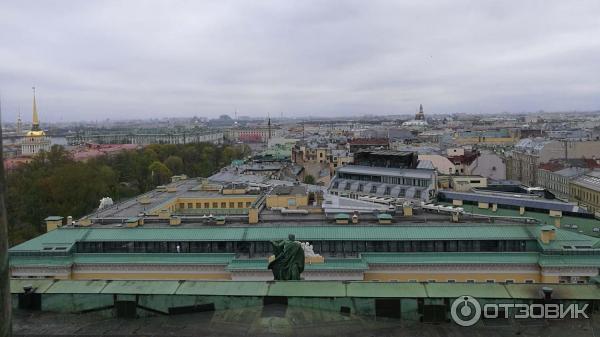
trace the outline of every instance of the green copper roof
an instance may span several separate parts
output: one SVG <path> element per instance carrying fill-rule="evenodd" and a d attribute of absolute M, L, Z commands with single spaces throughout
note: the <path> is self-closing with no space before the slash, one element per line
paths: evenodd
<path fill-rule="evenodd" d="M 178 295 L 212 295 L 235 296 L 266 296 L 268 288 L 268 283 L 264 282 L 245 281 L 241 282 L 233 281 L 215 281 L 191 282 L 187 281 L 182 283 L 175 293 Z"/>
<path fill-rule="evenodd" d="M 510 296 L 503 284 L 473 283 L 426 283 L 425 287 L 428 297 L 439 298 L 456 298 L 465 295 L 469 295 L 478 298 L 510 298 Z"/>
<path fill-rule="evenodd" d="M 53 257 L 47 256 L 10 256 L 9 262 L 11 266 L 67 266 L 71 265 L 73 261 L 71 256 L 57 256 Z"/>
<path fill-rule="evenodd" d="M 93 242 L 98 241 L 267 241 L 287 238 L 289 234 L 295 234 L 298 240 L 450 240 L 498 239 L 517 240 L 524 240 L 533 239 L 533 235 L 525 225 L 465 225 L 448 224 L 444 225 L 396 226 L 289 226 L 267 227 L 243 227 L 155 228 L 60 228 L 44 234 L 26 242 L 11 248 L 11 252 L 22 251 L 40 251 L 43 247 L 60 245 L 67 246 L 79 241 Z"/>
<path fill-rule="evenodd" d="M 381 298 L 391 297 L 404 298 L 420 298 L 427 297 L 424 285 L 420 283 L 380 282 L 351 282 L 347 284 L 347 296 L 352 297 Z"/>
<path fill-rule="evenodd" d="M 98 280 L 81 281 L 71 280 L 61 280 L 60 282 L 56 282 L 44 293 L 51 294 L 78 294 L 97 293 L 101 293 L 106 286 L 110 281 Z"/>
<path fill-rule="evenodd" d="M 462 295 L 469 295 L 476 298 L 519 299 L 538 299 L 542 297 L 541 287 L 549 287 L 553 289 L 552 298 L 580 300 L 600 299 L 600 286 L 591 284 L 494 284 L 472 283 L 416 283 L 349 281 L 198 281 L 87 281 L 65 280 L 11 279 L 10 285 L 12 294 L 23 293 L 23 287 L 29 285 L 35 287 L 37 293 L 45 294 L 143 294 L 225 296 L 253 296 L 257 297 L 270 296 L 315 297 L 329 298 L 334 297 L 393 298 L 455 298 Z"/>
<path fill-rule="evenodd" d="M 538 241 L 539 246 L 544 250 L 560 250 L 594 248 L 600 248 L 600 239 L 583 234 L 574 232 L 548 225 L 544 225 L 542 226 L 533 226 L 529 228 L 533 237 L 535 237 Z M 555 239 L 547 243 L 543 243 L 540 239 L 542 230 L 548 230 L 550 229 L 554 229 Z"/>
<path fill-rule="evenodd" d="M 44 293 L 54 284 L 55 280 L 41 279 L 10 279 L 10 287 L 11 293 L 24 293 L 24 286 L 30 286 L 36 289 L 36 293 Z"/>
<path fill-rule="evenodd" d="M 346 288 L 343 283 L 334 281 L 321 281 L 317 282 L 305 281 L 277 281 L 279 282 L 274 282 L 269 285 L 268 296 L 282 296 L 305 297 L 346 297 Z"/>
<path fill-rule="evenodd" d="M 103 288 L 102 293 L 109 294 L 174 294 L 180 285 L 179 281 L 137 281 L 120 281 L 112 281 Z"/>

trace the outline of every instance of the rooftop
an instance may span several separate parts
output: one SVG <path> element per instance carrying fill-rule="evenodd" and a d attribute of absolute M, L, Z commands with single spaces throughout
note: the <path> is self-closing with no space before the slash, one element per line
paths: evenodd
<path fill-rule="evenodd" d="M 600 170 L 594 170 L 578 177 L 573 180 L 573 183 L 576 184 L 580 185 L 586 188 L 594 190 L 600 192 Z"/>
<path fill-rule="evenodd" d="M 556 200 L 544 199 L 536 199 L 521 197 L 488 193 L 487 194 L 471 192 L 458 192 L 446 190 L 439 191 L 440 195 L 448 199 L 478 202 L 494 203 L 501 205 L 507 205 L 531 208 L 549 210 L 572 212 L 581 212 L 583 211 L 574 203 L 561 202 Z"/>
<path fill-rule="evenodd" d="M 392 168 L 376 167 L 356 165 L 348 165 L 337 169 L 337 173 L 342 173 L 368 175 L 391 176 L 408 176 L 418 178 L 426 179 L 430 179 L 434 176 L 434 172 L 430 170 L 422 169 L 406 169 Z"/>
<path fill-rule="evenodd" d="M 12 279 L 10 283 L 11 294 L 23 293 L 23 286 L 32 285 L 40 294 L 129 294 L 172 295 L 221 296 L 248 296 L 327 297 L 386 298 L 455 298 L 468 293 L 476 298 L 537 299 L 542 297 L 541 290 L 546 284 L 494 284 L 480 283 L 476 284 L 458 283 L 415 283 L 387 282 L 383 283 L 359 281 L 340 282 L 332 281 L 298 281 L 276 282 L 253 281 L 99 281 L 49 280 L 26 280 Z M 592 284 L 552 284 L 554 299 L 600 299 L 600 287 Z"/>
<path fill-rule="evenodd" d="M 345 240 L 349 241 L 360 240 L 370 241 L 407 240 L 538 240 L 538 225 L 524 225 L 456 224 L 450 223 L 432 225 L 392 225 L 360 226 L 356 225 L 336 226 L 293 226 L 277 225 L 258 227 L 231 227 L 169 228 L 60 228 L 44 234 L 10 249 L 11 254 L 22 252 L 43 252 L 56 247 L 65 247 L 64 251 L 68 251 L 76 242 L 87 242 L 110 241 L 114 242 L 133 241 L 269 241 L 285 238 L 294 233 L 298 241 L 326 240 Z M 600 239 L 562 229 L 557 229 L 557 238 L 552 245 L 541 248 L 555 249 L 561 245 L 568 245 L 596 247 Z"/>

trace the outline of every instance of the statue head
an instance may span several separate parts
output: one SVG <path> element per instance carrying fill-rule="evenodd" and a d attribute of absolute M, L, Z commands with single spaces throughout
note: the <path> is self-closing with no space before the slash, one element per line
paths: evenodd
<path fill-rule="evenodd" d="M 293 234 L 289 234 L 288 237 L 289 240 L 291 241 L 295 241 L 295 235 Z"/>

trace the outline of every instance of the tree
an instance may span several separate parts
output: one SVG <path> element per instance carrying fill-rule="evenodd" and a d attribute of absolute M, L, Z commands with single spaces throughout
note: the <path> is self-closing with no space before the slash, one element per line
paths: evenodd
<path fill-rule="evenodd" d="M 170 169 L 173 174 L 177 174 L 177 175 L 182 173 L 184 168 L 184 163 L 181 157 L 177 156 L 171 155 L 164 162 L 164 164 Z"/>
<path fill-rule="evenodd" d="M 315 184 L 315 178 L 311 175 L 306 175 L 304 178 L 303 182 L 306 184 Z"/>
<path fill-rule="evenodd" d="M 5 186 L 6 194 L 5 200 L 8 223 L 8 239 L 11 246 L 20 243 L 44 232 L 44 218 L 53 215 L 80 217 L 96 209 L 100 198 L 108 196 L 117 201 L 144 193 L 158 185 L 168 183 L 173 173 L 179 174 L 183 173 L 191 177 L 208 177 L 235 159 L 240 159 L 247 155 L 249 148 L 240 146 L 221 146 L 208 143 L 195 143 L 193 144 L 153 144 L 142 149 L 122 152 L 113 156 L 105 156 L 92 159 L 86 162 L 76 162 L 68 151 L 56 145 L 34 157 L 31 162 L 7 173 Z"/>
<path fill-rule="evenodd" d="M 148 168 L 151 174 L 151 179 L 152 183 L 156 185 L 160 185 L 168 183 L 172 174 L 172 173 L 168 167 L 159 161 L 154 161 Z"/>

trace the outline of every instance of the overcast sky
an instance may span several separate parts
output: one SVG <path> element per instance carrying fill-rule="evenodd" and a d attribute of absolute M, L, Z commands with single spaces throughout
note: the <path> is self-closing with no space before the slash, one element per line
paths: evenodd
<path fill-rule="evenodd" d="M 238 110 L 239 115 L 312 116 L 355 114 L 412 114 L 422 102 L 426 113 L 581 110 L 600 109 L 600 1 L 488 1 L 379 1 L 375 0 L 339 1 L 316 0 L 230 1 L 35 1 L 0 1 L 0 86 L 5 120 L 14 121 L 19 105 L 25 121 L 31 119 L 31 86 L 36 85 L 41 119 L 55 121 L 184 116 L 213 116 Z"/>

